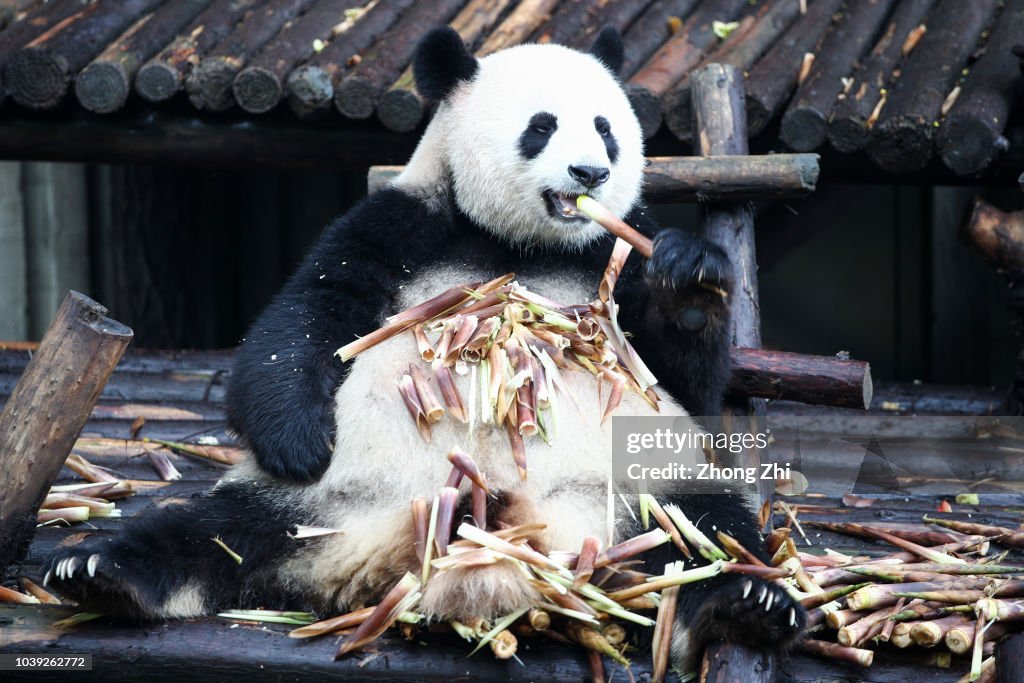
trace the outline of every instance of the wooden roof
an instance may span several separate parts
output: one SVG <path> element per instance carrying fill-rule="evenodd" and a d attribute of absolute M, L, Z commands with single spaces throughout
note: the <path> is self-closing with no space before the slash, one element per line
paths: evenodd
<path fill-rule="evenodd" d="M 37 0 L 0 0 L 7 26 L 0 33 L 0 97 L 8 101 L 0 118 L 40 118 L 39 112 L 80 108 L 104 116 L 139 105 L 167 111 L 214 112 L 240 109 L 253 121 L 277 109 L 302 122 L 324 117 L 339 123 L 374 118 L 376 131 L 412 132 L 423 123 L 431 108 L 416 91 L 408 67 L 417 39 L 432 26 L 448 22 L 480 56 L 525 41 L 562 43 L 585 49 L 602 26 L 613 25 L 623 32 L 627 54 L 622 76 L 648 136 L 663 128 L 685 143 L 691 141 L 688 72 L 708 60 L 729 63 L 746 73 L 748 126 L 752 137 L 762 136 L 778 149 L 864 151 L 876 166 L 894 173 L 918 171 L 936 157 L 957 174 L 974 175 L 987 169 L 1010 144 L 1005 126 L 1021 108 L 1023 79 L 1013 47 L 1024 41 L 1024 0 L 869 0 L 845 3 L 841 0 L 377 0 Z"/>

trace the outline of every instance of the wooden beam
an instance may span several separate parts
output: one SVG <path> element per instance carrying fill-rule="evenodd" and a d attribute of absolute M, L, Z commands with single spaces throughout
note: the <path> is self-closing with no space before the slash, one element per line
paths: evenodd
<path fill-rule="evenodd" d="M 724 249 L 732 260 L 735 284 L 731 298 L 733 344 L 754 348 L 760 347 L 761 341 L 753 218 L 752 210 L 745 204 L 711 206 L 705 213 L 702 225 L 704 236 Z M 748 155 L 747 123 L 742 74 L 732 66 L 709 64 L 690 76 L 694 114 L 695 150 L 704 155 Z M 769 653 L 734 643 L 713 643 L 704 655 L 703 680 L 708 682 L 741 681 L 745 683 L 771 683 L 775 677 L 775 657 Z M 723 425 L 734 433 L 755 433 L 766 414 L 764 399 L 745 399 L 738 402 L 728 402 L 723 408 Z M 730 465 L 759 467 L 762 458 L 760 450 L 754 447 L 733 456 Z M 756 488 L 762 503 L 770 503 L 773 492 L 773 482 L 761 479 Z"/>
<path fill-rule="evenodd" d="M 36 512 L 57 475 L 109 378 L 132 337 L 132 330 L 106 316 L 106 309 L 82 294 L 70 292 L 0 415 L 0 481 L 6 482 L 0 489 L 0 570 L 21 558 L 35 532 Z"/>
<path fill-rule="evenodd" d="M 819 172 L 818 156 L 814 154 L 777 154 L 760 156 L 670 157 L 649 157 L 645 170 L 644 195 L 646 200 L 655 203 L 690 202 L 745 201 L 760 199 L 788 199 L 806 196 L 815 190 Z M 405 166 L 371 166 L 368 175 L 368 192 L 379 190 L 401 173 Z"/>
<path fill-rule="evenodd" d="M 730 391 L 740 396 L 797 401 L 810 404 L 865 409 L 871 405 L 874 390 L 868 362 L 824 356 L 816 356 L 769 350 L 734 347 L 731 352 L 732 374 L 729 386 Z"/>

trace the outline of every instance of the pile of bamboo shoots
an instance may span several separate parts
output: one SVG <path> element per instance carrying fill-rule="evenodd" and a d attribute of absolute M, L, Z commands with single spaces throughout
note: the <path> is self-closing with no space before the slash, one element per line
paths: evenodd
<path fill-rule="evenodd" d="M 597 537 L 586 537 L 578 551 L 559 551 L 544 555 L 532 547 L 530 541 L 545 528 L 541 523 L 502 528 L 489 527 L 486 515 L 487 478 L 469 455 L 454 448 L 448 455 L 453 471 L 433 501 L 418 497 L 411 505 L 416 550 L 422 564 L 418 575 L 408 571 L 378 605 L 301 627 L 289 634 L 298 639 L 333 634 L 347 634 L 337 653 L 337 658 L 366 647 L 396 623 L 408 638 L 423 628 L 451 630 L 475 644 L 474 653 L 487 645 L 498 659 L 515 658 L 519 639 L 541 637 L 588 650 L 595 680 L 605 681 L 602 656 L 629 667 L 627 625 L 653 628 L 654 682 L 663 681 L 668 668 L 671 631 L 679 586 L 727 573 L 738 573 L 776 580 L 790 575 L 790 569 L 747 563 L 753 556 L 727 535 L 719 534 L 720 547 L 703 535 L 676 505 L 663 506 L 646 493 L 640 497 L 640 512 L 646 525 L 653 516 L 658 528 L 604 549 Z M 501 563 L 519 568 L 537 593 L 539 600 L 491 623 L 479 617 L 430 625 L 417 608 L 423 589 L 432 577 L 457 569 L 484 569 Z M 668 564 L 662 575 L 650 575 L 637 569 L 639 555 L 666 542 L 674 544 L 686 558 L 699 553 L 708 563 L 685 571 L 682 561 Z M 472 483 L 473 521 L 455 526 L 455 513 L 464 479 Z M 252 614 L 227 613 L 235 618 L 255 620 Z"/>
<path fill-rule="evenodd" d="M 41 525 L 64 523 L 68 524 L 86 522 L 91 518 L 120 517 L 121 513 L 114 501 L 135 494 L 130 483 L 120 479 L 108 470 L 93 464 L 80 455 L 72 453 L 66 461 L 64 465 L 84 479 L 84 484 L 52 485 L 37 515 L 37 523 Z"/>
<path fill-rule="evenodd" d="M 387 319 L 387 325 L 337 350 L 343 362 L 376 345 L 401 333 L 411 334 L 430 373 L 413 363 L 397 379 L 398 389 L 423 439 L 431 441 L 431 427 L 448 413 L 451 418 L 475 428 L 505 428 L 513 457 L 523 480 L 527 473 L 524 438 L 538 436 L 548 441 L 556 432 L 559 405 L 564 399 L 580 410 L 562 373 L 582 370 L 610 387 L 601 418 L 602 423 L 616 410 L 626 390 L 637 392 L 657 410 L 659 398 L 653 387 L 657 381 L 625 336 L 618 322 L 613 288 L 632 247 L 619 238 L 613 250 L 594 302 L 566 305 L 537 294 L 516 283 L 513 272 L 486 282 L 465 283 Z M 469 376 L 468 396 L 463 396 L 456 385 L 455 375 Z"/>
<path fill-rule="evenodd" d="M 901 550 L 882 557 L 854 557 L 831 551 L 816 556 L 798 551 L 786 527 L 777 529 L 768 539 L 768 548 L 774 555 L 773 564 L 792 569 L 792 590 L 808 610 L 808 636 L 803 645 L 806 651 L 870 667 L 875 654 L 871 647 L 885 644 L 897 648 L 920 647 L 932 649 L 935 664 L 950 667 L 952 655 L 971 655 L 971 666 L 963 681 L 995 680 L 994 642 L 1024 623 L 1024 574 L 1024 566 L 1005 563 L 1007 551 L 989 557 L 990 542 L 1014 548 L 1024 548 L 1024 533 L 1010 529 L 924 516 L 924 524 L 900 525 L 806 522 L 809 526 L 845 534 L 882 541 Z M 802 533 L 792 511 L 782 504 L 778 505 Z M 833 630 L 836 642 L 823 640 Z"/>

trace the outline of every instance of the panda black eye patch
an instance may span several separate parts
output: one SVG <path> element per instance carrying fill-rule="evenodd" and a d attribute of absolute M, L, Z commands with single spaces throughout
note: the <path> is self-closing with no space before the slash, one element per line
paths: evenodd
<path fill-rule="evenodd" d="M 609 159 L 610 163 L 615 163 L 619 155 L 619 147 L 616 139 L 612 133 L 610 124 L 606 118 L 602 116 L 596 116 L 594 120 L 595 128 L 604 141 Z"/>
<path fill-rule="evenodd" d="M 518 144 L 520 154 L 526 159 L 532 159 L 538 156 L 546 146 L 551 136 L 557 129 L 557 119 L 554 115 L 547 112 L 538 112 L 531 117 L 525 130 L 521 133 Z"/>

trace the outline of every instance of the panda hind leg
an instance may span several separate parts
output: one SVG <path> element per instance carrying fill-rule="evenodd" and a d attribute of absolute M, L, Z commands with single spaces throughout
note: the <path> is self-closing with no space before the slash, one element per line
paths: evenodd
<path fill-rule="evenodd" d="M 44 582 L 63 596 L 77 602 L 83 608 L 123 618 L 145 621 L 202 616 L 220 609 L 264 606 L 296 597 L 282 595 L 275 580 L 275 568 L 287 543 L 302 544 L 285 537 L 289 526 L 298 522 L 274 515 L 264 493 L 250 485 L 229 484 L 188 502 L 147 511 L 116 535 L 57 550 L 48 563 Z M 240 563 L 212 539 L 217 539 L 243 559 Z"/>

